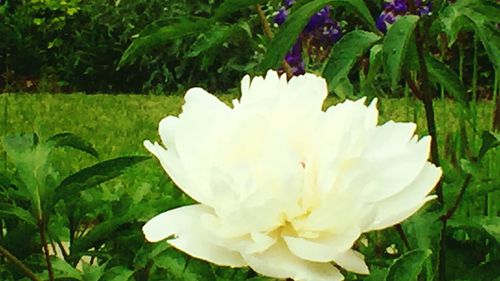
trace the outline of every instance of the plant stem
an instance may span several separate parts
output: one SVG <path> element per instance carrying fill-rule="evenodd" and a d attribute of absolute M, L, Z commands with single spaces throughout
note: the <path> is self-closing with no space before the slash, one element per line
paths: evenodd
<path fill-rule="evenodd" d="M 437 144 L 437 137 L 433 104 L 433 92 L 430 84 L 427 67 L 425 61 L 426 43 L 425 36 L 430 27 L 428 23 L 425 19 L 418 22 L 424 24 L 417 24 L 415 31 L 415 37 L 419 67 L 419 71 L 421 86 L 422 100 L 424 104 L 428 132 L 431 137 L 431 161 L 438 166 L 440 166 L 439 154 Z M 446 224 L 446 220 L 444 220 L 441 230 L 441 234 L 438 263 L 438 276 L 439 280 L 444 281 L 446 276 L 446 245 L 445 240 Z M 436 193 L 438 197 L 438 201 L 443 207 L 444 203 L 444 196 L 442 188 L 441 181 L 438 181 L 436 188 Z M 419 15 L 415 4 L 416 0 L 410 0 L 409 3 L 410 10 L 412 14 Z M 420 28 L 423 27 L 423 32 Z"/>
<path fill-rule="evenodd" d="M 408 251 L 409 250 L 411 249 L 409 241 L 406 234 L 403 229 L 401 225 L 402 224 L 398 224 L 394 226 L 399 235 L 402 240 L 404 244 Z"/>
<path fill-rule="evenodd" d="M 441 218 L 442 221 L 445 221 L 451 218 L 452 216 L 458 208 L 462 200 L 466 190 L 472 179 L 472 174 L 468 173 L 470 174 L 467 174 L 462 185 L 460 189 L 460 191 L 453 205 Z"/>
<path fill-rule="evenodd" d="M 273 36 L 269 23 L 264 13 L 260 4 L 256 4 L 258 5 L 255 5 L 257 13 L 261 22 L 264 34 L 269 40 L 272 40 Z M 293 75 L 293 71 L 291 67 L 286 61 L 287 60 L 283 60 L 282 65 L 283 70 L 284 70 L 287 75 L 288 78 L 291 78 Z"/>
<path fill-rule="evenodd" d="M 43 219 L 40 219 L 38 223 L 38 224 L 40 235 L 41 240 L 46 262 L 47 269 L 50 281 L 55 281 L 54 274 L 50 260 L 48 245 L 45 233 L 45 225 L 43 221 Z"/>
<path fill-rule="evenodd" d="M 16 266 L 29 278 L 33 281 L 41 281 L 25 264 L 16 257 L 9 251 L 7 249 L 0 245 L 0 254 L 3 255 Z"/>
<path fill-rule="evenodd" d="M 418 25 L 416 26 L 415 33 L 418 61 L 419 61 L 419 72 L 420 76 L 422 100 L 424 104 L 428 132 L 431 137 L 431 161 L 438 166 L 440 166 L 439 156 L 437 142 L 437 137 L 433 104 L 433 92 L 430 84 L 428 72 L 425 60 L 425 54 L 426 48 L 425 43 L 425 39 Z M 438 202 L 444 205 L 444 197 L 440 181 L 436 187 L 436 193 L 438 197 Z M 416 11 L 414 0 L 410 1 L 410 6 Z M 429 26 L 424 25 L 425 29 L 427 30 Z"/>

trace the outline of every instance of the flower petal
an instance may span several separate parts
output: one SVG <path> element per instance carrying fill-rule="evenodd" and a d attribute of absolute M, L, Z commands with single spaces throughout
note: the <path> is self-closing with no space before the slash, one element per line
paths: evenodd
<path fill-rule="evenodd" d="M 220 265 L 236 267 L 247 266 L 239 253 L 227 249 L 216 245 L 211 242 L 209 233 L 204 229 L 200 219 L 202 215 L 212 213 L 211 209 L 202 205 L 190 205 L 168 211 L 154 217 L 143 226 L 143 231 L 147 239 L 151 242 L 156 242 L 174 235 L 178 238 L 172 239 L 167 241 L 168 243 L 192 256 Z"/>
<path fill-rule="evenodd" d="M 435 198 L 435 196 L 426 196 L 435 187 L 441 176 L 442 170 L 430 163 L 426 163 L 423 170 L 421 172 L 410 185 L 400 192 L 382 201 L 375 203 L 376 209 L 376 217 L 374 222 L 366 231 L 382 229 L 395 224 L 399 223 L 407 218 L 415 212 L 426 202 Z"/>
<path fill-rule="evenodd" d="M 302 260 L 291 253 L 286 246 L 284 242 L 279 242 L 263 253 L 243 255 L 244 259 L 252 269 L 261 274 L 276 278 L 291 278 L 297 281 L 339 281 L 344 279 L 342 275 L 336 267 L 329 263 L 319 263 Z"/>
<path fill-rule="evenodd" d="M 298 257 L 311 261 L 318 262 L 331 262 L 335 257 L 351 248 L 354 243 L 361 233 L 356 227 L 352 227 L 348 232 L 335 235 L 330 235 L 326 238 L 314 239 L 306 239 L 298 237 L 285 236 L 283 238 L 291 252 Z"/>
<path fill-rule="evenodd" d="M 334 262 L 338 265 L 347 270 L 359 274 L 369 274 L 369 270 L 364 260 L 364 256 L 360 253 L 351 249 L 350 249 L 340 254 L 334 258 Z"/>

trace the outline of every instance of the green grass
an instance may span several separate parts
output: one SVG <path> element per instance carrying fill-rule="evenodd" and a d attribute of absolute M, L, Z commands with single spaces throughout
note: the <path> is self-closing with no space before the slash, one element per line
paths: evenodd
<path fill-rule="evenodd" d="M 91 95 L 75 94 L 61 95 L 39 94 L 34 95 L 12 94 L 1 94 L 0 99 L 0 134 L 36 131 L 44 139 L 54 134 L 64 132 L 72 132 L 91 142 L 100 154 L 101 160 L 128 155 L 150 155 L 142 145 L 144 139 L 159 140 L 157 132 L 158 122 L 167 115 L 176 115 L 180 113 L 183 101 L 182 97 L 174 96 L 107 95 Z M 389 120 L 416 122 L 418 135 L 427 135 L 424 110 L 421 102 L 413 100 L 383 98 L 378 100 L 380 115 L 379 124 Z M 459 131 L 460 120 L 459 115 L 461 108 L 451 101 L 435 100 L 435 107 L 440 155 L 455 148 L 449 147 L 449 139 Z M 152 185 L 157 185 L 164 181 L 165 175 L 156 161 L 145 161 L 119 181 L 121 186 L 132 187 L 145 182 Z M 73 151 L 64 150 L 56 152 L 54 162 L 63 175 L 97 162 L 89 156 Z M 476 131 L 490 130 L 494 103 L 488 101 L 478 103 L 477 118 L 478 122 Z M 498 148 L 487 162 L 489 173 L 494 173 L 498 168 Z M 469 145 L 475 145 L 474 151 L 480 143 L 479 137 L 475 135 L 470 140 Z M 220 98 L 228 103 L 235 97 L 226 94 Z M 325 102 L 325 107 L 339 101 L 330 98 Z M 0 148 L 1 162 L 5 156 L 2 148 Z M 116 185 L 115 181 L 108 186 Z M 7 164 L 1 165 L 9 168 Z M 472 135 L 469 127 L 469 135 Z"/>
<path fill-rule="evenodd" d="M 0 99 L 0 134 L 37 131 L 42 137 L 47 137 L 57 133 L 68 131 L 79 135 L 93 143 L 104 159 L 122 155 L 147 153 L 141 144 L 144 139 L 158 140 L 157 127 L 159 121 L 165 116 L 180 113 L 183 101 L 182 97 L 172 96 L 109 95 L 88 95 L 78 94 L 58 95 L 42 94 L 32 95 L 10 94 L 1 94 Z M 425 119 L 423 106 L 420 102 L 412 100 L 408 101 L 401 99 L 378 99 L 378 106 L 380 113 L 380 123 L 390 120 L 416 122 L 418 126 L 417 133 L 422 134 L 426 133 Z M 443 136 L 448 132 L 452 132 L 458 129 L 460 120 L 455 115 L 453 102 L 437 100 L 435 104 L 436 117 L 438 136 Z M 479 130 L 489 129 L 493 110 L 493 103 L 489 102 L 478 103 L 478 110 Z M 221 96 L 224 101 L 229 102 L 234 96 Z M 336 100 L 328 98 L 326 105 L 335 104 Z M 5 105 L 7 109 L 7 118 L 5 119 Z"/>

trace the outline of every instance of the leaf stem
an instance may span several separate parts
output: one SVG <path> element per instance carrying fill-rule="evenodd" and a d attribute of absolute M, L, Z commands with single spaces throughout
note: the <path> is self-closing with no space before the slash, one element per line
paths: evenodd
<path fill-rule="evenodd" d="M 43 221 L 43 219 L 42 219 L 38 221 L 38 226 L 43 249 L 44 254 L 46 262 L 47 269 L 50 281 L 55 281 L 54 274 L 50 260 L 48 245 L 45 233 L 45 225 Z"/>
<path fill-rule="evenodd" d="M 270 28 L 269 22 L 268 21 L 264 13 L 260 4 L 256 4 L 255 7 L 261 23 L 263 30 L 265 36 L 270 40 L 272 40 L 273 36 L 274 36 Z M 286 61 L 287 60 L 283 60 L 282 65 L 282 67 L 286 74 L 289 79 L 293 76 L 293 71 L 291 67 Z"/>
<path fill-rule="evenodd" d="M 16 266 L 29 278 L 33 281 L 41 281 L 25 264 L 16 257 L 9 251 L 7 249 L 0 245 L 0 254 L 3 255 Z"/>

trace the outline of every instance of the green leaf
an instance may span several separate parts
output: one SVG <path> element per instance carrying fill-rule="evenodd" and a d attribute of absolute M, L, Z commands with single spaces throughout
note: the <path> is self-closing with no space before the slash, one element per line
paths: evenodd
<path fill-rule="evenodd" d="M 360 57 L 374 44 L 381 38 L 373 33 L 360 30 L 355 30 L 344 35 L 341 40 L 334 45 L 331 51 L 331 55 L 323 72 L 323 76 L 327 81 L 330 89 L 334 89 L 341 79 L 348 79 L 348 75 L 351 69 Z"/>
<path fill-rule="evenodd" d="M 483 131 L 481 138 L 482 138 L 482 143 L 478 156 L 478 160 L 481 160 L 488 151 L 500 145 L 500 142 L 491 132 L 487 131 Z"/>
<path fill-rule="evenodd" d="M 492 260 L 500 259 L 500 245 L 497 241 L 474 217 L 470 218 L 455 216 L 448 221 L 444 239 L 448 257 L 453 257 L 453 259 L 446 259 L 446 280 L 455 280 L 461 278 L 470 273 L 471 269 L 480 266 L 485 263 Z"/>
<path fill-rule="evenodd" d="M 500 17 L 500 5 L 492 1 L 460 0 L 455 3 L 445 8 L 440 16 L 440 22 L 442 23 L 443 29 L 447 34 L 449 39 L 449 47 L 455 42 L 458 32 L 464 29 L 473 29 L 478 36 L 482 43 L 490 60 L 493 64 L 496 71 L 500 72 L 500 33 L 496 27 L 497 22 Z"/>
<path fill-rule="evenodd" d="M 50 197 L 52 191 L 45 186 L 48 166 L 47 161 L 50 150 L 42 145 L 38 145 L 39 142 L 38 137 L 34 132 L 29 134 L 13 134 L 4 136 L 2 140 L 6 153 L 15 165 L 17 173 L 23 184 L 17 187 L 22 188 L 19 193 L 25 195 L 30 202 L 32 213 L 38 218 L 42 218 L 42 207 L 48 202 L 41 202 Z"/>
<path fill-rule="evenodd" d="M 225 17 L 229 16 L 235 12 L 251 6 L 254 5 L 265 3 L 269 2 L 268 1 L 262 0 L 225 0 L 215 11 L 213 18 L 216 20 L 220 20 Z"/>
<path fill-rule="evenodd" d="M 452 96 L 464 106 L 464 108 L 469 108 L 466 104 L 465 98 L 465 88 L 459 78 L 457 74 L 450 69 L 447 65 L 440 61 L 429 55 L 425 57 L 425 60 L 430 80 L 434 83 L 442 85 Z"/>
<path fill-rule="evenodd" d="M 498 73 L 500 70 L 500 33 L 497 28 L 496 25 L 500 16 L 500 5 L 490 6 L 484 6 L 480 4 L 476 4 L 468 7 L 462 7 L 460 10 L 468 19 L 474 23 L 474 28 L 475 32 L 479 37 L 491 62 L 492 62 L 495 69 Z M 487 13 L 486 11 L 495 11 L 496 16 L 494 21 L 490 23 L 490 19 L 486 17 Z"/>
<path fill-rule="evenodd" d="M 382 49 L 384 64 L 387 74 L 391 79 L 391 85 L 394 90 L 400 79 L 403 66 L 409 48 L 409 44 L 416 44 L 412 40 L 414 31 L 420 17 L 413 15 L 408 15 L 400 18 L 390 28 L 384 40 Z"/>
<path fill-rule="evenodd" d="M 108 239 L 114 236 L 119 227 L 129 222 L 129 220 L 132 218 L 128 215 L 120 217 L 115 217 L 111 219 L 105 221 L 95 226 L 86 234 L 82 237 L 74 241 L 70 248 L 71 259 L 79 260 L 83 253 L 93 247 L 98 247 L 104 243 Z"/>
<path fill-rule="evenodd" d="M 64 260 L 54 256 L 51 256 L 50 261 L 51 259 L 52 266 L 56 274 L 56 279 L 63 278 L 70 278 L 78 280 L 83 280 L 82 275 L 79 271 Z"/>
<path fill-rule="evenodd" d="M 244 29 L 243 23 L 238 23 L 230 26 L 217 24 L 213 26 L 210 30 L 200 36 L 196 42 L 192 45 L 190 51 L 187 55 L 189 57 L 195 57 L 208 50 L 218 47 L 224 43 L 229 42 L 234 35 L 239 34 L 248 34 Z"/>
<path fill-rule="evenodd" d="M 89 167 L 83 169 L 65 178 L 56 189 L 55 199 L 55 203 L 62 199 L 68 199 L 72 197 L 78 197 L 75 195 L 79 192 L 97 185 L 112 179 L 121 175 L 125 169 L 150 158 L 147 156 L 126 156 L 104 161 Z"/>
<path fill-rule="evenodd" d="M 92 144 L 86 141 L 80 137 L 74 134 L 70 133 L 60 133 L 62 134 L 57 134 L 51 137 L 47 141 L 47 145 L 54 147 L 70 147 L 87 153 L 97 158 L 98 154 L 92 145 Z"/>
<path fill-rule="evenodd" d="M 173 40 L 196 36 L 210 28 L 213 24 L 212 22 L 206 19 L 200 18 L 192 19 L 192 18 L 180 19 L 178 22 L 162 26 L 155 26 L 147 29 L 147 32 L 139 35 L 124 52 L 117 67 L 119 68 L 129 63 L 137 57 L 149 51 L 151 48 L 159 46 Z"/>
<path fill-rule="evenodd" d="M 32 214 L 28 211 L 22 208 L 9 204 L 4 203 L 0 204 L 0 217 L 3 216 L 14 217 L 36 227 L 37 226 L 36 221 Z"/>
<path fill-rule="evenodd" d="M 474 268 L 468 270 L 468 273 L 463 277 L 467 278 L 464 280 L 471 281 L 484 281 L 489 280 L 496 281 L 500 276 L 500 266 L 499 268 L 500 261 L 498 258 L 497 260 L 493 260 L 488 262 L 486 262 Z"/>
<path fill-rule="evenodd" d="M 439 21 L 435 22 L 441 24 L 441 28 L 446 34 L 448 38 L 448 47 L 451 47 L 455 42 L 458 36 L 458 34 L 461 30 L 471 28 L 472 24 L 463 14 L 459 12 L 456 5 L 448 5 L 443 11 L 443 12 L 439 14 Z"/>
<path fill-rule="evenodd" d="M 394 264 L 389 268 L 389 271 L 385 279 L 387 281 L 412 281 L 416 280 L 422 268 L 424 261 L 432 254 L 432 250 L 422 250 L 418 249 L 406 253 L 396 260 Z"/>
<path fill-rule="evenodd" d="M 345 6 L 347 10 L 356 14 L 371 27 L 375 26 L 369 11 L 364 1 L 360 0 L 315 0 L 303 5 L 297 9 L 293 11 L 285 22 L 280 28 L 271 42 L 265 55 L 262 66 L 263 70 L 278 68 L 281 64 L 285 55 L 291 48 L 313 14 L 315 13 L 327 5 L 338 6 Z"/>
<path fill-rule="evenodd" d="M 490 217 L 482 216 L 480 217 L 472 217 L 469 219 L 478 223 L 478 224 L 482 226 L 485 231 L 486 231 L 500 243 L 500 217 Z"/>
<path fill-rule="evenodd" d="M 102 281 L 126 281 L 130 279 L 134 273 L 135 272 L 123 266 L 116 266 L 107 270 L 99 280 Z"/>

